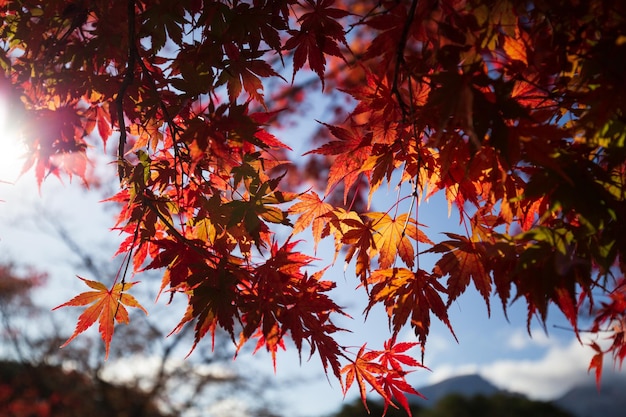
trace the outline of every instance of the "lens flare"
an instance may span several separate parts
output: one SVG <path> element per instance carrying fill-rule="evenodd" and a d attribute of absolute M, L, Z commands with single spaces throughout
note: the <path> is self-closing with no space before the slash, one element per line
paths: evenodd
<path fill-rule="evenodd" d="M 0 98 L 0 181 L 4 182 L 13 183 L 18 179 L 26 156 L 26 146 L 21 140 L 19 133 L 19 126 L 13 126 L 12 124 L 10 108 L 1 96 Z"/>

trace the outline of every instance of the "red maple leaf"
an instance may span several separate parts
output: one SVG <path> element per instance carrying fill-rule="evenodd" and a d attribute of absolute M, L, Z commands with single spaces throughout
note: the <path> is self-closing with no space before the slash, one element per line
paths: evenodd
<path fill-rule="evenodd" d="M 340 372 L 346 376 L 343 385 L 344 396 L 356 380 L 359 389 L 361 398 L 366 409 L 369 414 L 369 409 L 366 402 L 367 392 L 367 388 L 366 383 L 370 385 L 373 389 L 381 395 L 386 403 L 390 403 L 391 399 L 385 391 L 379 380 L 378 376 L 385 373 L 385 369 L 381 364 L 374 361 L 381 354 L 377 351 L 365 351 L 366 343 L 360 349 L 354 361 L 344 367 Z"/>
<path fill-rule="evenodd" d="M 423 395 L 413 388 L 406 380 L 404 376 L 405 373 L 390 372 L 379 378 L 384 391 L 388 394 L 389 397 L 396 399 L 407 413 L 409 417 L 412 415 L 408 401 L 406 397 L 405 393 L 416 395 L 426 399 Z M 395 406 L 396 404 L 384 402 L 383 416 L 385 415 L 389 405 Z"/>
<path fill-rule="evenodd" d="M 343 26 L 336 20 L 349 15 L 347 11 L 331 7 L 336 0 L 319 0 L 315 3 L 311 0 L 306 0 L 307 4 L 311 10 L 300 17 L 301 27 L 299 31 L 293 30 L 288 31 L 292 37 L 284 44 L 284 49 L 289 50 L 295 49 L 294 56 L 294 65 L 293 78 L 296 72 L 303 67 L 305 62 L 308 61 L 310 68 L 317 73 L 324 87 L 324 72 L 326 63 L 325 54 L 343 58 L 339 45 L 341 43 L 347 46 Z"/>
<path fill-rule="evenodd" d="M 477 289 L 484 299 L 489 310 L 489 301 L 491 290 L 491 279 L 483 264 L 485 256 L 484 249 L 480 246 L 463 236 L 452 233 L 445 234 L 452 239 L 440 243 L 424 252 L 445 253 L 436 264 L 433 270 L 436 275 L 443 276 L 448 275 L 448 304 L 455 300 L 458 296 L 464 292 L 471 280 L 473 281 Z"/>
<path fill-rule="evenodd" d="M 371 145 L 372 135 L 368 132 L 364 132 L 360 126 L 352 125 L 347 129 L 341 127 L 324 124 L 338 140 L 330 142 L 315 150 L 305 153 L 305 155 L 312 153 L 326 155 L 337 155 L 330 169 L 328 181 L 325 194 L 328 194 L 339 182 L 343 181 L 345 185 L 344 194 L 344 202 L 347 201 L 347 197 L 350 189 L 362 172 L 364 164 L 370 156 L 372 147 Z"/>
<path fill-rule="evenodd" d="M 612 353 L 614 361 L 621 366 L 626 358 L 626 279 L 622 278 L 616 282 L 614 290 L 610 293 L 608 302 L 602 302 L 601 307 L 597 312 L 591 330 L 595 332 L 607 331 L 611 333 L 608 339 L 612 341 L 609 347 L 603 350 L 596 342 L 591 342 L 590 346 L 596 352 L 592 358 L 589 365 L 588 371 L 595 370 L 596 382 L 599 387 L 602 374 L 603 356 L 607 353 Z"/>
<path fill-rule="evenodd" d="M 603 360 L 604 353 L 600 346 L 595 342 L 591 342 L 590 345 L 595 352 L 596 352 L 592 358 L 589 364 L 588 371 L 595 370 L 596 383 L 598 387 L 600 386 L 601 376 L 602 376 Z"/>
<path fill-rule="evenodd" d="M 404 342 L 396 343 L 396 337 L 395 335 L 384 343 L 384 350 L 381 354 L 381 364 L 387 368 L 392 369 L 398 372 L 403 372 L 403 365 L 407 366 L 416 367 L 416 366 L 423 367 L 423 365 L 411 356 L 405 354 L 405 352 L 420 344 L 416 342 Z"/>
<path fill-rule="evenodd" d="M 396 335 L 384 343 L 385 351 L 366 350 L 366 345 L 363 345 L 353 361 L 342 369 L 341 373 L 346 375 L 342 385 L 345 394 L 356 380 L 363 404 L 369 413 L 366 401 L 367 385 L 383 397 L 384 403 L 383 417 L 385 415 L 389 405 L 398 408 L 393 402 L 394 397 L 405 410 L 410 417 L 411 415 L 409 405 L 405 393 L 409 393 L 425 398 L 407 382 L 405 376 L 410 372 L 403 369 L 403 365 L 410 367 L 422 367 L 424 366 L 404 352 L 419 344 L 414 342 L 405 342 L 396 344 Z"/>
<path fill-rule="evenodd" d="M 217 80 L 218 85 L 226 83 L 230 101 L 234 102 L 240 94 L 242 88 L 254 99 L 264 105 L 263 91 L 264 87 L 260 78 L 275 76 L 281 77 L 268 63 L 260 59 L 256 59 L 259 54 L 241 53 L 236 46 L 228 43 L 229 48 L 225 48 L 229 59 L 226 67 Z"/>
<path fill-rule="evenodd" d="M 431 312 L 448 327 L 454 336 L 453 330 L 447 314 L 447 308 L 441 297 L 440 293 L 446 293 L 446 289 L 438 281 L 436 275 L 431 275 L 422 270 L 415 272 L 405 268 L 391 268 L 374 271 L 368 279 L 368 283 L 373 285 L 371 292 L 370 302 L 366 310 L 368 312 L 376 304 L 381 302 L 385 305 L 394 333 L 399 332 L 406 323 L 410 322 L 424 349 L 430 326 L 430 316 Z"/>

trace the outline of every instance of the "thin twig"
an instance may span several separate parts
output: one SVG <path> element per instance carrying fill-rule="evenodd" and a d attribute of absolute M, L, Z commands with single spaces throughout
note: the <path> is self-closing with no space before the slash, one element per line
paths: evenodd
<path fill-rule="evenodd" d="M 136 55 L 134 51 L 136 41 L 135 32 L 135 0 L 127 0 L 128 26 L 128 60 L 124 77 L 119 90 L 115 101 L 117 110 L 118 122 L 120 133 L 118 148 L 118 175 L 121 184 L 124 178 L 124 153 L 127 137 L 123 104 L 126 91 L 133 82 L 134 78 L 135 62 Z"/>
<path fill-rule="evenodd" d="M 419 0 L 413 0 L 409 10 L 407 19 L 404 25 L 400 40 L 398 46 L 396 60 L 396 66 L 391 91 L 396 95 L 404 118 L 406 111 L 406 105 L 401 96 L 398 85 L 399 74 L 401 65 L 404 63 L 404 52 L 408 39 L 409 31 L 414 19 L 415 11 Z"/>

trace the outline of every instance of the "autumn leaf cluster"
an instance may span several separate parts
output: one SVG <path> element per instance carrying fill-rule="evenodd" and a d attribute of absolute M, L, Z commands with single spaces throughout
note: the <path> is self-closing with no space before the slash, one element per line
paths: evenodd
<path fill-rule="evenodd" d="M 534 316 L 544 323 L 551 305 L 560 309 L 578 334 L 582 317 L 592 316 L 589 330 L 610 335 L 609 345 L 592 344 L 596 354 L 591 364 L 599 379 L 605 353 L 620 362 L 626 357 L 624 283 L 626 236 L 626 65 L 619 57 L 626 53 L 626 5 L 619 1 L 424 0 L 382 1 L 321 0 L 181 1 L 0 1 L 2 91 L 25 122 L 23 136 L 30 149 L 26 169 L 33 168 L 39 183 L 51 174 L 74 176 L 91 183 L 87 149 L 93 144 L 114 142 L 120 190 L 109 199 L 120 207 L 115 228 L 126 237 L 119 250 L 136 274 L 149 268 L 163 271 L 161 291 L 187 299 L 188 308 L 179 326 L 195 326 L 196 344 L 223 327 L 240 347 L 251 339 L 274 356 L 289 337 L 300 352 L 304 347 L 348 388 L 356 381 L 364 398 L 369 385 L 390 405 L 395 400 L 408 411 L 403 392 L 414 392 L 404 379 L 407 372 L 422 365 L 402 354 L 410 345 L 394 344 L 401 329 L 411 327 L 424 350 L 433 316 L 454 330 L 446 309 L 473 284 L 489 308 L 494 293 L 506 311 L 512 301 L 526 302 L 529 323 Z M 331 299 L 334 277 L 325 277 L 326 268 L 313 269 L 312 256 L 299 252 L 297 241 L 310 229 L 315 247 L 323 240 L 333 241 L 336 255 L 355 267 L 355 283 L 369 298 L 368 310 L 382 303 L 390 322 L 390 338 L 385 349 L 353 352 L 337 343 L 333 318 L 346 313 Z M 121 275 L 109 290 L 90 280 L 94 303 L 80 318 L 77 333 L 99 320 L 104 342 L 109 344 L 115 319 L 124 322 L 124 305 L 138 306 L 121 292 L 129 286 Z M 307 164 L 291 159 L 291 140 L 280 135 L 293 117 L 307 117 L 300 104 L 319 91 L 330 98 L 330 114 L 306 149 Z M 450 211 L 457 211 L 464 234 L 450 233 L 439 243 L 420 222 L 419 203 L 437 193 L 444 194 Z M 375 212 L 374 195 L 383 183 L 397 188 L 397 199 Z M 437 256 L 433 269 L 424 269 L 418 260 L 424 252 Z M 82 294 L 68 305 L 87 304 L 89 296 Z"/>

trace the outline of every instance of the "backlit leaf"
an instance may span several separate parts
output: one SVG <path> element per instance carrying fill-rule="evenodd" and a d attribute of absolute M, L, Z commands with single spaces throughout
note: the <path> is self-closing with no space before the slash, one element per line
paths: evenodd
<path fill-rule="evenodd" d="M 299 201 L 289 208 L 289 213 L 299 213 L 300 215 L 294 224 L 293 233 L 294 235 L 303 231 L 307 228 L 312 225 L 312 230 L 315 249 L 321 238 L 324 226 L 327 221 L 323 216 L 333 209 L 331 205 L 319 199 L 318 194 L 312 191 L 299 196 Z"/>
<path fill-rule="evenodd" d="M 128 324 L 129 320 L 128 313 L 125 306 L 139 308 L 147 314 L 147 312 L 137 301 L 132 295 L 125 293 L 125 291 L 133 287 L 136 283 L 117 283 L 110 289 L 99 282 L 77 277 L 94 290 L 81 293 L 70 300 L 54 308 L 55 309 L 70 306 L 90 306 L 79 316 L 75 331 L 72 335 L 61 347 L 68 345 L 73 339 L 93 325 L 97 320 L 99 323 L 99 331 L 104 342 L 106 353 L 105 358 L 108 358 L 110 344 L 113 336 L 115 322 L 119 323 Z"/>

